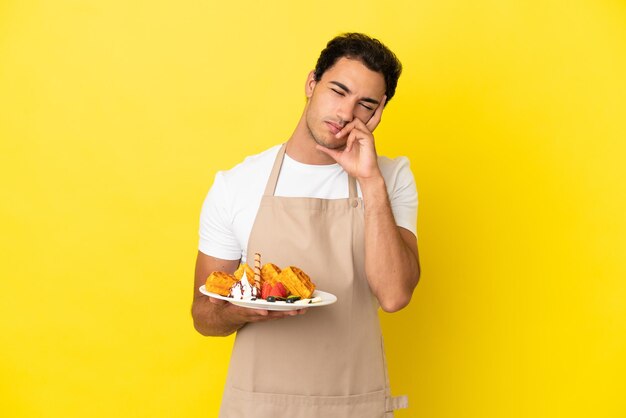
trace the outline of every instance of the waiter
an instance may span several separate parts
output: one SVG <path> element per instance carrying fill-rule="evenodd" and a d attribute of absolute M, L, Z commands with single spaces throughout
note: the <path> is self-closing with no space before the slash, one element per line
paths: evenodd
<path fill-rule="evenodd" d="M 379 307 L 388 312 L 398 311 L 409 303 L 420 275 L 416 234 L 417 192 L 407 158 L 390 159 L 377 155 L 373 133 L 380 122 L 386 104 L 393 98 L 402 64 L 386 46 L 365 34 L 349 33 L 330 40 L 305 82 L 306 101 L 302 115 L 289 141 L 246 159 L 231 170 L 218 173 L 203 206 L 200 223 L 200 242 L 196 265 L 192 314 L 196 330 L 206 336 L 225 336 L 237 332 L 220 412 L 222 418 L 245 417 L 266 418 L 289 417 L 392 417 L 394 409 L 406 407 L 406 397 L 391 397 L 381 333 L 377 312 Z M 332 305 L 297 311 L 272 311 L 244 308 L 202 295 L 198 290 L 212 271 L 234 272 L 240 262 L 252 261 L 255 253 L 281 267 L 296 265 L 307 273 L 319 289 L 337 295 L 338 301 Z"/>

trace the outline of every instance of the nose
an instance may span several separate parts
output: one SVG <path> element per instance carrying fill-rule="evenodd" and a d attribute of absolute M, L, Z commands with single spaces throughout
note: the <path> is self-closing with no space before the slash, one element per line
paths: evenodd
<path fill-rule="evenodd" d="M 352 121 L 354 117 L 354 105 L 348 100 L 342 100 L 339 104 L 337 110 L 337 117 L 341 120 L 344 125 Z"/>

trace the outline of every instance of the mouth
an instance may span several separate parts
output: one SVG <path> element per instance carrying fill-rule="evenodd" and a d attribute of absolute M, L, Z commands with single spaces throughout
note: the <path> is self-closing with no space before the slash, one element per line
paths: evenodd
<path fill-rule="evenodd" d="M 342 127 L 342 126 L 333 122 L 325 121 L 326 124 L 333 135 L 334 135 L 341 131 Z"/>

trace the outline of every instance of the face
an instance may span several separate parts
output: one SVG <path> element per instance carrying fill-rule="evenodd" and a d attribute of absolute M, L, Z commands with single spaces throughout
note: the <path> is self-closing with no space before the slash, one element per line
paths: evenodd
<path fill-rule="evenodd" d="M 319 81 L 315 81 L 312 72 L 307 80 L 306 91 L 308 101 L 305 109 L 306 123 L 311 136 L 319 145 L 338 150 L 346 145 L 347 135 L 338 139 L 334 135 L 355 118 L 367 123 L 381 102 L 385 93 L 385 82 L 382 74 L 368 69 L 361 61 L 345 58 L 340 59 L 324 73 Z"/>

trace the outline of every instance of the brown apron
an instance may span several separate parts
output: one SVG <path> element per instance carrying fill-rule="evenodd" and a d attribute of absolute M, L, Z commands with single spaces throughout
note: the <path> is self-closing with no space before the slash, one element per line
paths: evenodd
<path fill-rule="evenodd" d="M 344 417 L 375 418 L 392 417 L 394 409 L 406 407 L 406 397 L 391 398 L 378 315 L 378 302 L 370 290 L 365 274 L 363 200 L 357 197 L 356 179 L 349 177 L 349 199 L 330 199 L 279 197 L 274 194 L 285 151 L 284 144 L 278 153 L 249 238 L 247 260 L 254 260 L 254 252 L 260 252 L 263 263 L 271 262 L 282 268 L 294 264 L 308 273 L 318 289 L 335 294 L 339 300 L 333 305 L 310 309 L 306 314 L 263 323 L 249 323 L 237 332 L 220 412 L 221 418 L 275 418 Z"/>

